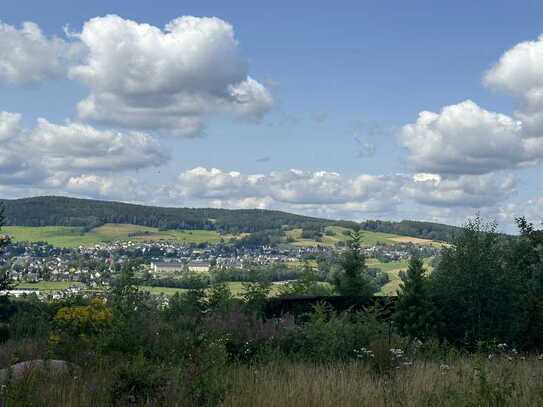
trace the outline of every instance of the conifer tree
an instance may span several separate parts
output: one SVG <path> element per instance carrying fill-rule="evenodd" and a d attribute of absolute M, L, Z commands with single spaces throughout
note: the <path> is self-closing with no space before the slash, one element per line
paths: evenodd
<path fill-rule="evenodd" d="M 428 296 L 427 287 L 427 280 L 422 260 L 417 256 L 412 256 L 410 260 L 407 272 L 401 275 L 402 280 L 396 306 L 396 312 L 394 316 L 394 320 L 402 334 L 406 335 L 413 339 L 415 338 L 422 339 L 426 338 L 430 332 L 431 324 L 431 303 Z"/>
<path fill-rule="evenodd" d="M 339 294 L 348 297 L 357 297 L 360 299 L 368 299 L 373 293 L 372 285 L 367 275 L 367 266 L 365 262 L 365 257 L 361 249 L 361 242 L 362 236 L 360 231 L 356 230 L 350 234 L 349 248 L 342 256 L 340 261 L 341 271 L 337 273 L 334 279 L 335 287 Z"/>

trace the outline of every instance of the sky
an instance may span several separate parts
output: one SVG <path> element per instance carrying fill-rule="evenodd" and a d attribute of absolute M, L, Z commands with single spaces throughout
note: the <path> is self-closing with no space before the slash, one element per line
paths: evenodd
<path fill-rule="evenodd" d="M 0 15 L 0 197 L 13 198 L 42 195 L 63 195 L 167 206 L 277 209 L 309 215 L 345 219 L 425 220 L 459 224 L 478 213 L 509 229 L 518 215 L 538 223 L 543 220 L 543 190 L 541 161 L 543 157 L 543 44 L 542 3 L 537 1 L 459 1 L 451 2 L 321 1 L 273 2 L 265 5 L 244 1 L 58 1 L 2 0 Z"/>

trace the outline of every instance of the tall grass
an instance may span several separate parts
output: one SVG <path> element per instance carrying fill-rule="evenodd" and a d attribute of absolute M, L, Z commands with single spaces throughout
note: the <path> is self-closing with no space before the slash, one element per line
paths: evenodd
<path fill-rule="evenodd" d="M 217 402 L 203 405 L 214 405 L 228 407 L 269 407 L 273 406 L 292 407 L 342 406 L 347 407 L 385 407 L 456 406 L 468 407 L 543 406 L 543 362 L 536 357 L 487 360 L 478 356 L 465 356 L 456 358 L 447 365 L 435 362 L 419 362 L 403 365 L 387 374 L 376 374 L 366 362 L 316 364 L 278 360 L 266 363 L 247 365 L 230 365 L 222 376 L 224 392 Z M 173 373 L 158 396 L 132 404 L 130 400 L 124 399 L 112 402 L 108 394 L 115 384 L 109 368 L 96 366 L 77 375 L 73 374 L 61 376 L 33 374 L 21 382 L 2 389 L 2 401 L 9 406 L 69 406 L 73 407 L 108 406 L 198 406 L 191 399 L 184 384 L 186 377 Z M 13 346 L 9 344 L 9 349 L 4 348 L 0 351 L 2 363 L 7 363 L 7 353 L 13 356 Z M 31 344 L 25 344 L 28 349 L 32 349 Z"/>
<path fill-rule="evenodd" d="M 377 376 L 363 363 L 320 365 L 281 363 L 262 366 L 238 367 L 232 371 L 231 390 L 226 395 L 223 405 L 231 407 L 268 406 L 298 406 L 303 407 L 324 406 L 367 407 L 414 406 L 486 406 L 490 407 L 511 406 L 543 406 L 543 363 L 535 358 L 521 361 L 481 361 L 474 358 L 462 358 L 451 366 L 434 363 L 415 363 L 410 366 L 402 366 L 390 375 Z"/>

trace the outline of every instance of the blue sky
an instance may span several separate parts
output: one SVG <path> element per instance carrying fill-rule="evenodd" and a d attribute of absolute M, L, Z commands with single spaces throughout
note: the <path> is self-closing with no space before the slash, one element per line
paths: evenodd
<path fill-rule="evenodd" d="M 543 103 L 528 98 L 543 86 L 543 59 L 538 38 L 543 31 L 541 20 L 543 4 L 533 1 L 384 2 L 380 1 L 308 2 L 273 2 L 265 7 L 253 2 L 161 1 L 152 2 L 114 1 L 89 2 L 4 0 L 0 14 L 5 40 L 0 39 L 0 111 L 19 115 L 16 128 L 3 140 L 4 162 L 0 156 L 0 193 L 7 197 L 47 194 L 60 194 L 179 206 L 264 207 L 323 216 L 349 218 L 424 219 L 458 223 L 477 212 L 506 223 L 522 213 L 540 221 L 543 191 L 539 181 L 543 149 L 535 118 Z M 178 49 L 147 47 L 137 39 L 140 24 L 154 25 L 156 42 L 166 38 L 166 24 L 183 16 L 197 16 L 198 49 L 207 51 L 204 62 L 187 57 L 191 41 L 184 27 L 177 30 L 178 39 L 188 38 Z M 174 96 L 198 105 L 197 128 L 190 130 L 176 120 L 187 115 L 185 104 L 172 115 L 164 103 L 151 106 L 154 99 Z M 130 56 L 146 70 L 159 60 L 169 65 L 164 72 L 168 84 L 151 71 L 136 72 L 120 57 L 118 45 L 125 42 Z M 253 86 L 243 107 L 224 92 L 243 83 Z M 39 41 L 23 40 L 30 35 L 21 24 L 33 21 L 43 39 Z M 76 107 L 80 101 L 94 97 L 97 103 L 87 114 Z M 416 122 L 421 111 L 437 113 L 430 123 Z M 123 89 L 108 78 L 135 77 Z M 523 54 L 517 45 L 530 40 L 533 53 Z M 132 108 L 147 109 L 143 118 L 127 113 Z M 118 34 L 117 40 L 105 46 L 109 30 Z M 235 74 L 231 84 L 221 74 L 223 69 Z M 189 67 L 186 74 L 179 73 L 180 60 Z M 117 20 L 91 19 L 108 15 L 118 15 Z M 24 58 L 15 58 L 13 49 L 23 49 Z M 144 133 L 145 138 L 134 142 L 133 132 Z M 95 41 L 86 32 L 105 36 Z M 526 57 L 533 70 L 524 71 Z M 216 17 L 209 25 L 201 17 Z M 230 42 L 228 27 L 233 31 L 234 43 Z M 51 126 L 35 123 L 41 117 Z M 489 69 L 496 74 L 484 80 Z M 418 124 L 410 133 L 405 126 Z M 499 60 L 511 50 L 509 60 Z M 226 58 L 212 56 L 225 52 Z M 91 151 L 99 143 L 103 149 Z"/>

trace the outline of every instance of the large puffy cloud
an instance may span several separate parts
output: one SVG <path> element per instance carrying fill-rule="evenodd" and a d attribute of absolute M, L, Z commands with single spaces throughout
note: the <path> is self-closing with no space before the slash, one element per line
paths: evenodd
<path fill-rule="evenodd" d="M 485 110 L 469 100 L 458 104 L 444 107 L 440 113 L 421 112 L 417 121 L 402 128 L 400 138 L 409 151 L 409 160 L 415 170 L 445 174 L 483 174 L 505 169 L 511 169 L 538 162 L 543 158 L 543 34 L 536 40 L 519 43 L 504 53 L 496 64 L 484 74 L 483 83 L 490 88 L 504 91 L 514 97 L 518 103 L 518 107 L 510 116 Z"/>
<path fill-rule="evenodd" d="M 416 171 L 443 174 L 483 174 L 499 170 L 515 168 L 533 163 L 543 158 L 543 138 L 526 136 L 523 131 L 523 123 L 506 115 L 485 110 L 470 100 L 461 103 L 444 107 L 439 113 L 425 111 L 420 113 L 416 122 L 402 127 L 399 138 L 409 152 L 408 160 Z"/>
<path fill-rule="evenodd" d="M 66 73 L 67 63 L 78 55 L 78 46 L 67 42 L 60 38 L 49 38 L 44 35 L 37 24 L 30 22 L 25 22 L 19 28 L 0 22 L 0 84 L 23 85 L 39 82 L 49 78 L 60 77 Z"/>
<path fill-rule="evenodd" d="M 543 137 L 543 34 L 535 41 L 528 41 L 520 43 L 504 53 L 500 59 L 485 75 L 483 81 L 489 87 L 502 90 L 518 98 L 520 102 L 520 108 L 515 112 L 515 116 L 523 122 L 525 131 L 533 136 Z"/>
<path fill-rule="evenodd" d="M 110 15 L 92 19 L 85 23 L 78 37 L 86 47 L 88 54 L 83 64 L 71 68 L 69 77 L 82 81 L 91 91 L 90 95 L 77 105 L 80 119 L 110 123 L 129 128 L 157 129 L 167 133 L 194 135 L 201 131 L 206 117 L 211 114 L 223 113 L 250 119 L 258 119 L 271 108 L 273 101 L 267 89 L 248 75 L 248 63 L 241 55 L 232 26 L 217 18 L 180 17 L 167 24 L 164 29 Z"/>
<path fill-rule="evenodd" d="M 40 185 L 51 187 L 61 187 L 72 176 L 86 171 L 115 172 L 162 165 L 168 158 L 153 138 L 141 133 L 123 133 L 96 129 L 90 126 L 76 123 L 53 124 L 44 119 L 39 119 L 35 127 L 31 129 L 22 128 L 20 115 L 6 112 L 0 112 L 0 184 Z"/>

